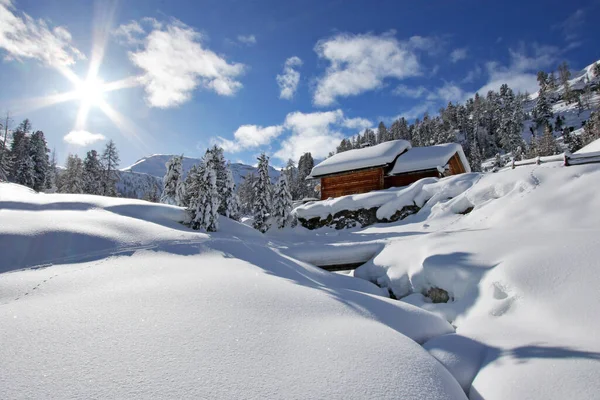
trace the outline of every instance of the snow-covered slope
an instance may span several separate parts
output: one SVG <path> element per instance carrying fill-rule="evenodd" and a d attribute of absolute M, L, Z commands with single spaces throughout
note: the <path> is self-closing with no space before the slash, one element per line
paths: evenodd
<path fill-rule="evenodd" d="M 378 198 L 353 196 L 355 201 L 380 206 L 378 214 L 398 200 L 400 206 L 410 200 L 420 204 L 427 200 L 420 212 L 400 222 L 341 232 L 323 228 L 310 236 L 301 228 L 291 231 L 285 241 L 298 244 L 288 250 L 297 257 L 320 262 L 315 255 L 335 253 L 339 248 L 357 251 L 361 248 L 380 246 L 374 258 L 355 271 L 355 275 L 370 280 L 388 288 L 403 301 L 437 313 L 457 327 L 456 334 L 433 339 L 424 346 L 451 371 L 472 399 L 534 399 L 597 398 L 600 391 L 600 342 L 596 339 L 600 328 L 600 277 L 598 270 L 600 255 L 599 239 L 600 235 L 600 164 L 564 167 L 561 161 L 542 165 L 523 166 L 491 174 L 465 174 L 460 184 L 455 177 L 416 183 L 407 189 L 379 192 Z M 310 215 L 322 215 L 344 203 L 344 198 L 318 206 L 304 206 L 303 213 Z M 450 302 L 435 304 L 425 295 L 434 288 L 441 288 L 449 294 Z"/>
<path fill-rule="evenodd" d="M 129 171 L 142 173 L 162 178 L 165 174 L 166 170 L 165 165 L 167 161 L 173 157 L 173 155 L 155 154 L 141 159 L 132 165 L 122 169 L 122 171 Z M 252 172 L 256 173 L 257 169 L 254 167 L 249 165 L 238 163 L 232 163 L 231 166 L 236 185 L 240 184 L 243 177 Z M 185 176 L 192 166 L 200 163 L 200 159 L 187 157 L 183 157 L 183 167 L 184 174 Z M 269 173 L 270 177 L 274 182 L 279 176 L 279 171 L 271 167 L 270 166 Z"/>
<path fill-rule="evenodd" d="M 466 399 L 458 383 L 420 344 L 434 337 L 453 332 L 453 327 L 440 317 L 416 307 L 380 296 L 382 290 L 367 281 L 328 273 L 284 255 L 257 231 L 223 217 L 220 232 L 209 235 L 192 231 L 177 222 L 186 216 L 181 208 L 139 201 L 82 195 L 38 194 L 18 185 L 0 184 L 0 272 L 0 381 L 0 398 L 248 398 L 291 398 Z"/>

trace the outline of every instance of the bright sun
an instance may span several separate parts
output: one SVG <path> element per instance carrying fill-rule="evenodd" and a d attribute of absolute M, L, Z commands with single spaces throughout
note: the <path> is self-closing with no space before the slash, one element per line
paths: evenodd
<path fill-rule="evenodd" d="M 100 79 L 96 78 L 91 78 L 78 84 L 76 89 L 77 95 L 81 102 L 86 103 L 90 105 L 98 105 L 103 99 L 103 94 L 105 91 L 104 83 Z"/>

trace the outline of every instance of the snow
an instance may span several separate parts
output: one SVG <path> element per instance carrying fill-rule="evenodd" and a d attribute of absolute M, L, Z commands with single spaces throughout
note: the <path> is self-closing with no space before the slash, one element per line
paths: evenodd
<path fill-rule="evenodd" d="M 310 203 L 297 207 L 294 211 L 299 218 L 309 219 L 317 217 L 324 219 L 341 211 L 377 208 L 377 219 L 388 219 L 398 210 L 405 206 L 414 205 L 421 207 L 427 202 L 427 206 L 431 207 L 439 202 L 455 196 L 469 188 L 481 176 L 474 173 L 466 173 L 443 178 L 428 178 L 422 179 L 406 187 L 394 188 L 355 195 L 348 195 Z M 461 209 L 457 209 L 456 212 L 463 212 L 468 206 Z"/>
<path fill-rule="evenodd" d="M 425 147 L 416 147 L 412 148 L 396 160 L 395 164 L 389 174 L 394 175 L 410 172 L 432 169 L 439 167 L 445 167 L 454 154 L 458 153 L 459 157 L 467 172 L 472 172 L 461 145 L 454 143 L 447 143 Z"/>
<path fill-rule="evenodd" d="M 410 186 L 306 204 L 295 210 L 306 216 L 325 216 L 345 207 L 376 207 L 380 217 L 407 203 L 423 206 L 419 212 L 401 221 L 345 230 L 288 228 L 263 235 L 245 225 L 221 218 L 219 233 L 192 232 L 177 222 L 186 216 L 181 208 L 139 201 L 91 196 L 37 194 L 18 185 L 0 184 L 0 334 L 0 398 L 275 398 L 530 399 L 598 398 L 600 369 L 598 270 L 600 226 L 600 164 L 565 166 L 558 161 L 503 169 L 495 174 L 468 173 L 440 179 L 426 178 Z M 313 266 L 365 260 L 352 276 L 329 273 Z M 437 304 L 425 295 L 431 287 L 446 290 L 451 301 Z M 383 297 L 390 290 L 400 301 Z"/>
<path fill-rule="evenodd" d="M 585 146 L 575 153 L 576 154 L 582 154 L 600 152 L 600 139 L 598 139 L 594 141 Z"/>
<path fill-rule="evenodd" d="M 120 170 L 123 171 L 129 171 L 151 175 L 162 179 L 166 172 L 165 164 L 175 155 L 163 154 L 155 154 L 142 158 L 131 165 Z M 243 177 L 250 173 L 257 173 L 257 169 L 252 166 L 240 163 L 232 163 L 231 166 L 235 184 L 238 185 L 242 182 Z M 183 173 L 185 177 L 192 166 L 200 164 L 200 158 L 193 158 L 183 156 Z M 274 184 L 280 175 L 279 171 L 272 167 L 269 167 L 269 176 Z"/>
<path fill-rule="evenodd" d="M 0 281 L 0 398 L 341 398 L 466 399 L 463 391 L 451 374 L 419 345 L 429 340 L 455 331 L 448 322 L 425 310 L 380 296 L 381 290 L 367 281 L 327 272 L 283 254 L 281 247 L 247 226 L 222 217 L 219 232 L 208 234 L 191 231 L 178 223 L 185 215 L 181 208 L 142 201 L 83 195 L 39 194 L 17 185 L 0 183 L 0 244 L 1 248 Z"/>
<path fill-rule="evenodd" d="M 312 168 L 311 177 L 319 177 L 325 175 L 354 170 L 386 165 L 391 164 L 401 153 L 411 148 L 411 144 L 407 141 L 403 140 L 393 140 L 373 146 L 360 149 L 355 149 L 336 154 L 326 159 Z"/>

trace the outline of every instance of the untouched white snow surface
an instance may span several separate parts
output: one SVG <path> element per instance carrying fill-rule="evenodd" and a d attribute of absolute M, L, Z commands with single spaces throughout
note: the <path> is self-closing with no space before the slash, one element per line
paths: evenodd
<path fill-rule="evenodd" d="M 414 147 L 397 159 L 390 173 L 392 175 L 410 172 L 430 169 L 434 169 L 438 167 L 444 168 L 448 163 L 454 154 L 458 153 L 461 161 L 467 172 L 471 172 L 470 166 L 461 145 L 456 143 L 442 144 L 424 147 Z"/>
<path fill-rule="evenodd" d="M 355 149 L 336 154 L 330 157 L 313 167 L 311 174 L 312 177 L 318 177 L 324 175 L 353 170 L 379 166 L 390 164 L 404 151 L 411 148 L 411 144 L 407 141 L 403 140 L 393 140 L 376 145 L 360 149 Z"/>
<path fill-rule="evenodd" d="M 370 282 L 324 271 L 281 253 L 282 244 L 275 244 L 251 228 L 224 218 L 220 221 L 221 231 L 209 235 L 188 230 L 177 222 L 185 217 L 180 208 L 137 201 L 78 195 L 40 195 L 18 185 L 0 184 L 0 322 L 0 399 L 33 398 L 292 398 L 465 399 L 464 391 L 448 371 L 419 344 L 454 331 L 449 322 L 425 310 L 380 296 L 381 290 Z"/>
<path fill-rule="evenodd" d="M 488 174 L 464 174 L 469 181 L 459 194 L 430 200 L 420 212 L 396 223 L 375 225 L 339 233 L 325 227 L 313 233 L 324 241 L 342 243 L 347 247 L 367 242 L 380 245 L 383 249 L 373 259 L 357 269 L 354 274 L 389 288 L 404 301 L 438 314 L 456 326 L 456 334 L 434 338 L 423 345 L 450 371 L 472 399 L 534 399 L 597 398 L 600 391 L 600 318 L 600 276 L 598 272 L 600 256 L 600 164 L 564 167 L 561 161 L 539 165 L 524 166 Z M 419 182 L 403 191 L 409 199 L 426 198 L 420 191 L 437 184 L 437 194 L 445 189 L 443 179 L 436 182 Z M 433 287 L 446 289 L 452 301 L 435 305 L 423 294 Z M 292 248 L 297 258 L 302 258 L 301 243 Z M 461 215 L 468 207 L 474 207 L 470 213 Z"/>

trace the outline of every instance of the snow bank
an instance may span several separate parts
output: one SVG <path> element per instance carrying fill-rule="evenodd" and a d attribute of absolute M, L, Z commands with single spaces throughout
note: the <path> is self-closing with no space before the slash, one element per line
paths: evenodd
<path fill-rule="evenodd" d="M 466 390 L 471 379 L 470 399 L 539 398 L 555 399 L 570 398 L 595 398 L 600 388 L 600 346 L 593 333 L 600 332 L 600 299 L 597 289 L 600 285 L 597 269 L 600 250 L 597 244 L 600 233 L 600 193 L 597 189 L 600 181 L 600 169 L 597 164 L 563 167 L 547 164 L 539 166 L 526 166 L 485 175 L 468 190 L 449 201 L 435 205 L 425 219 L 408 218 L 404 223 L 390 228 L 399 239 L 390 241 L 373 260 L 356 270 L 354 274 L 388 287 L 412 305 L 418 305 L 451 321 L 462 338 L 449 339 L 435 338 L 427 347 L 453 374 Z M 448 291 L 451 301 L 434 305 L 424 294 L 434 286 Z M 472 203 L 473 210 L 465 215 L 452 215 L 447 208 L 460 201 Z M 366 239 L 382 230 L 368 229 L 360 232 Z M 462 340 L 469 340 L 468 346 L 462 349 Z M 475 378 L 473 370 L 481 363 Z"/>
<path fill-rule="evenodd" d="M 401 153 L 411 148 L 411 144 L 407 141 L 403 140 L 393 140 L 376 145 L 360 149 L 355 149 L 336 154 L 330 157 L 313 167 L 311 174 L 312 177 L 317 177 L 325 175 L 354 170 L 391 164 Z"/>
<path fill-rule="evenodd" d="M 469 164 L 461 145 L 454 143 L 448 143 L 425 147 L 416 147 L 411 149 L 397 159 L 389 175 L 401 174 L 408 172 L 439 168 L 445 167 L 453 156 L 458 153 L 459 157 L 467 172 L 471 172 Z"/>
<path fill-rule="evenodd" d="M 445 201 L 467 190 L 479 178 L 481 174 L 470 173 L 456 175 L 440 179 L 436 178 L 424 178 L 406 187 L 400 188 L 393 188 L 361 194 L 344 196 L 317 202 L 308 203 L 294 209 L 299 218 L 309 219 L 317 217 L 324 219 L 346 209 L 352 211 L 362 209 L 378 208 L 377 213 L 377 219 L 388 219 L 397 211 L 402 209 L 402 207 L 415 204 L 421 208 L 427 201 L 427 207 L 430 208 L 439 202 Z M 465 210 L 457 210 L 461 212 Z"/>
<path fill-rule="evenodd" d="M 176 222 L 183 216 L 180 208 L 129 200 L 80 195 L 40 195 L 16 185 L 0 184 L 0 248 L 4 273 L 0 273 L 0 398 L 297 398 L 466 399 L 461 387 L 448 371 L 418 344 L 455 331 L 447 321 L 416 307 L 379 296 L 380 289 L 366 281 L 326 272 L 282 253 L 278 244 L 245 225 L 223 218 L 220 231 L 209 235 L 191 231 Z M 68 254 L 68 263 L 57 265 L 55 257 Z M 32 264 L 45 264 L 43 268 L 21 269 Z"/>

